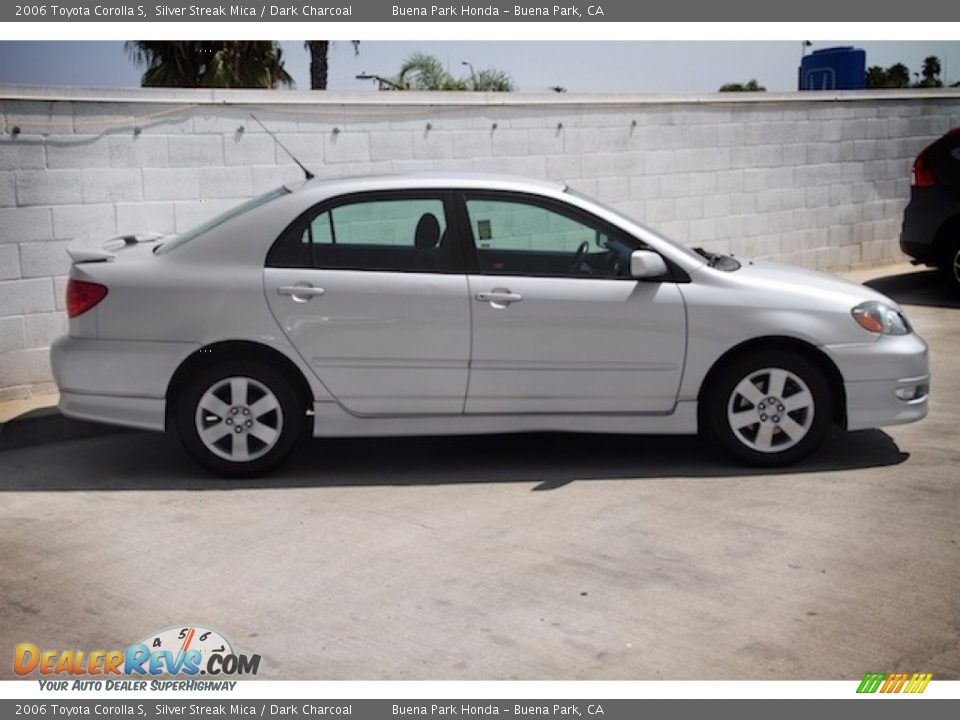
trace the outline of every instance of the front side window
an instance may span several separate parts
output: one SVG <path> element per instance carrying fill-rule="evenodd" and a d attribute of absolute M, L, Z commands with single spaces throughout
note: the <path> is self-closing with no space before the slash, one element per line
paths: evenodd
<path fill-rule="evenodd" d="M 379 197 L 346 202 L 309 213 L 285 232 L 268 257 L 268 265 L 286 267 L 309 267 L 319 269 L 340 269 L 419 272 L 446 271 L 454 269 L 454 251 L 443 200 L 438 197 L 387 198 Z"/>
<path fill-rule="evenodd" d="M 468 198 L 466 202 L 467 212 L 482 272 L 494 274 L 590 277 L 629 277 L 630 254 L 637 244 L 601 225 L 541 204 L 523 199 Z"/>

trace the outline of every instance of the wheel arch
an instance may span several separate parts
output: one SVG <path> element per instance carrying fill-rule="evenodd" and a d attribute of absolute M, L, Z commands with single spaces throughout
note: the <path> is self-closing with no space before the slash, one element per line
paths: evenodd
<path fill-rule="evenodd" d="M 833 403 L 833 421 L 842 428 L 846 428 L 846 399 L 842 375 L 836 365 L 822 350 L 807 342 L 793 337 L 772 335 L 753 338 L 728 349 L 711 367 L 701 384 L 698 394 L 698 406 L 700 414 L 700 424 L 702 428 L 705 395 L 727 365 L 739 357 L 755 349 L 769 350 L 772 348 L 789 350 L 801 355 L 814 364 L 824 373 L 830 387 Z"/>
<path fill-rule="evenodd" d="M 198 349 L 182 361 L 172 376 L 167 388 L 166 397 L 165 427 L 168 430 L 174 427 L 176 415 L 176 405 L 180 394 L 193 375 L 224 360 L 237 358 L 259 361 L 283 373 L 293 384 L 299 396 L 303 399 L 305 410 L 310 409 L 314 397 L 309 384 L 301 371 L 290 358 L 275 349 L 257 342 L 238 340 L 213 342 Z"/>
<path fill-rule="evenodd" d="M 960 213 L 957 213 L 943 222 L 937 230 L 934 237 L 933 245 L 934 259 L 938 265 L 942 267 L 946 263 L 950 262 L 950 255 L 960 241 Z"/>

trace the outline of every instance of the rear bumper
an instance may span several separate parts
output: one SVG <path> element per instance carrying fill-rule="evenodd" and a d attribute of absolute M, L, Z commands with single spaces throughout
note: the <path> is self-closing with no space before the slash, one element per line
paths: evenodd
<path fill-rule="evenodd" d="M 67 417 L 107 423 L 142 429 L 163 430 L 165 426 L 165 397 L 170 380 L 178 366 L 200 345 L 185 343 L 123 341 L 75 338 L 66 336 L 57 339 L 51 347 L 51 361 L 54 377 L 61 391 L 60 410 Z"/>
<path fill-rule="evenodd" d="M 904 216 L 901 230 L 900 245 L 902 251 L 919 262 L 934 265 L 940 260 L 941 249 L 936 246 L 935 242 L 942 226 L 960 213 L 960 206 L 938 186 L 928 188 L 912 188 L 910 200 L 904 211 Z"/>
<path fill-rule="evenodd" d="M 927 415 L 930 379 L 928 346 L 916 333 L 902 336 L 884 336 L 873 342 L 838 345 L 824 347 L 839 369 L 844 380 L 847 429 L 856 430 L 902 424 L 920 420 Z M 915 397 L 910 396 L 910 389 L 927 388 Z"/>

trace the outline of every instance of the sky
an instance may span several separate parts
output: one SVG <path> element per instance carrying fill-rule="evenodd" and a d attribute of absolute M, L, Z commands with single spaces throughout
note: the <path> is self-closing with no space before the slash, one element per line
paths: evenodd
<path fill-rule="evenodd" d="M 356 79 L 357 74 L 368 73 L 386 76 L 395 75 L 406 57 L 420 50 L 440 58 L 455 75 L 470 75 L 464 61 L 471 63 L 476 70 L 493 66 L 509 73 L 520 91 L 547 92 L 551 86 L 563 86 L 570 92 L 655 93 L 686 92 L 712 92 L 727 82 L 746 82 L 753 78 L 770 91 L 795 91 L 802 47 L 799 41 L 669 41 L 497 41 L 454 42 L 404 41 L 361 41 L 356 57 L 352 43 L 341 41 L 331 44 L 329 89 L 347 91 L 375 91 L 375 83 Z M 95 87 L 138 87 L 142 69 L 133 64 L 120 41 L 0 41 L 0 84 L 61 85 Z M 851 44 L 867 50 L 867 64 L 885 66 L 902 61 L 913 72 L 920 72 L 924 56 L 937 55 L 942 61 L 947 84 L 960 80 L 960 42 L 932 41 L 846 41 L 816 42 L 806 51 Z M 309 90 L 309 57 L 301 41 L 281 41 L 286 67 L 296 82 L 296 89 Z"/>

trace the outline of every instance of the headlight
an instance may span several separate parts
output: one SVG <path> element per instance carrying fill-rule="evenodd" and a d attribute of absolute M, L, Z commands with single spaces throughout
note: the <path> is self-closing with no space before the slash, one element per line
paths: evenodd
<path fill-rule="evenodd" d="M 899 311 L 880 301 L 867 301 L 858 305 L 850 311 L 856 323 L 869 332 L 880 334 L 897 335 L 904 335 L 913 331 L 907 319 Z"/>

